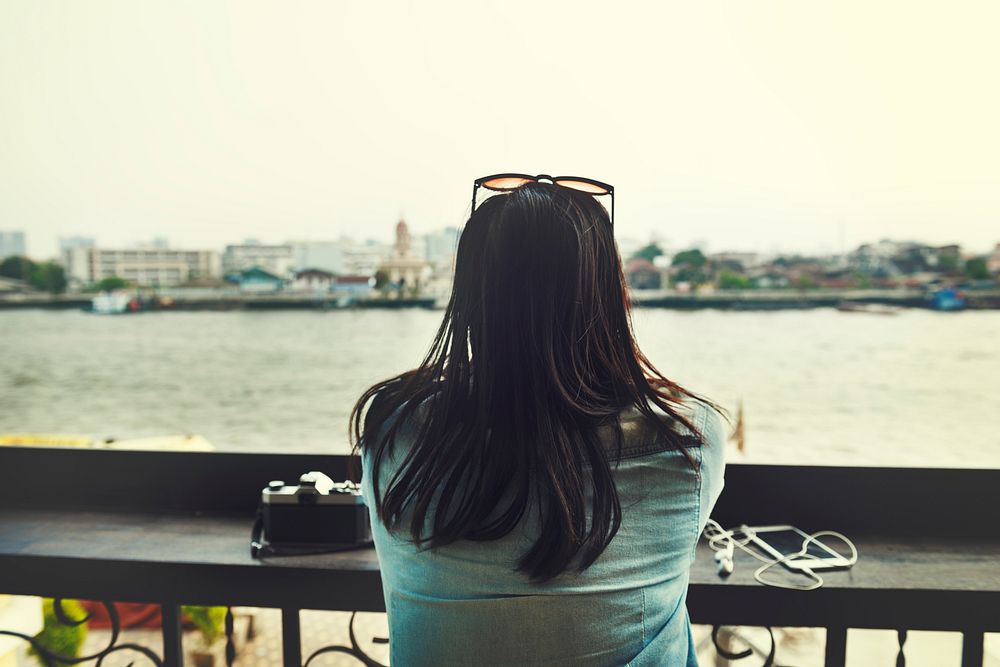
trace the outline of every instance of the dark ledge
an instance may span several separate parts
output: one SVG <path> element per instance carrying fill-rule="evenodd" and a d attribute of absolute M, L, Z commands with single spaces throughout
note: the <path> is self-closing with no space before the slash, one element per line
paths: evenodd
<path fill-rule="evenodd" d="M 318 469 L 343 478 L 348 460 L 342 456 L 105 451 L 99 450 L 0 448 L 4 484 L 0 486 L 0 592 L 111 600 L 373 611 L 383 610 L 378 564 L 373 550 L 259 561 L 249 555 L 249 532 L 259 490 L 270 479 L 294 480 L 305 470 Z M 851 571 L 823 573 L 825 588 L 807 593 L 762 587 L 752 576 L 756 561 L 738 553 L 735 573 L 725 581 L 717 576 L 711 554 L 703 544 L 692 571 L 689 607 L 693 622 L 718 624 L 853 627 L 1000 631 L 1000 471 L 730 465 L 726 488 L 715 515 L 723 525 L 793 523 L 806 530 L 835 529 L 854 537 L 862 558 Z"/>

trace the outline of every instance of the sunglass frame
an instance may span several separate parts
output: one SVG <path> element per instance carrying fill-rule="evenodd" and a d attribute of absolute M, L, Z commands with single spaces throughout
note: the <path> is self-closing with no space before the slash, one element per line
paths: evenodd
<path fill-rule="evenodd" d="M 518 173 L 499 173 L 479 178 L 474 181 L 471 212 L 476 211 L 476 197 L 480 186 L 495 192 L 508 192 L 524 185 L 526 183 L 510 188 L 493 188 L 484 184 L 490 180 L 502 178 L 519 178 L 531 182 L 540 182 L 544 179 L 556 185 L 560 185 L 559 180 L 584 182 L 607 190 L 601 193 L 589 192 L 568 186 L 562 186 L 597 197 L 602 196 L 611 196 L 610 223 L 614 225 L 614 187 L 606 183 L 585 177 L 571 176 L 561 176 L 553 177 L 546 174 L 533 175 Z"/>

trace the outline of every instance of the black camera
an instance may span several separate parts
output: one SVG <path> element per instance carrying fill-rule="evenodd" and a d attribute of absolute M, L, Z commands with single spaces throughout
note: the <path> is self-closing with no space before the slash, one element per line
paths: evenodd
<path fill-rule="evenodd" d="M 357 484 L 349 481 L 335 482 L 321 471 L 312 471 L 302 474 L 297 485 L 287 485 L 281 480 L 271 481 L 262 491 L 257 520 L 252 533 L 251 552 L 252 556 L 332 552 L 367 545 L 371 540 L 368 512 Z"/>

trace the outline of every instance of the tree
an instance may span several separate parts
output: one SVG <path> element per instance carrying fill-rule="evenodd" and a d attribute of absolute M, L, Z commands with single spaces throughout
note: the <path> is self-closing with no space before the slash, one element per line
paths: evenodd
<path fill-rule="evenodd" d="M 35 264 L 31 277 L 31 284 L 38 289 L 46 291 L 52 294 L 56 294 L 64 292 L 67 286 L 67 281 L 64 268 L 53 262 L 45 262 L 40 264 Z"/>
<path fill-rule="evenodd" d="M 97 289 L 100 291 L 110 291 L 118 289 L 123 289 L 129 287 L 129 282 L 123 278 L 116 276 L 112 276 L 103 279 L 97 283 Z"/>
<path fill-rule="evenodd" d="M 985 280 L 989 278 L 989 273 L 987 264 L 984 258 L 979 257 L 967 260 L 964 267 L 964 272 L 967 277 L 973 280 Z"/>
<path fill-rule="evenodd" d="M 937 267 L 941 273 L 954 273 L 959 267 L 959 259 L 957 255 L 946 253 L 940 253 L 936 256 L 938 260 Z"/>
<path fill-rule="evenodd" d="M 750 279 L 739 273 L 727 270 L 723 270 L 720 274 L 718 280 L 718 285 L 719 289 L 728 290 L 733 290 L 748 289 L 752 287 Z"/>
<path fill-rule="evenodd" d="M 650 243 L 632 254 L 632 259 L 644 259 L 651 262 L 657 257 L 664 254 L 661 248 L 654 243 Z"/>
<path fill-rule="evenodd" d="M 709 278 L 708 273 L 705 269 L 707 263 L 707 259 L 700 249 L 692 249 L 677 253 L 672 259 L 673 274 L 672 279 L 674 283 L 688 283 L 695 285 L 707 282 Z"/>
<path fill-rule="evenodd" d="M 700 249 L 697 248 L 680 252 L 675 255 L 671 261 L 672 266 L 679 266 L 686 265 L 695 268 L 699 268 L 703 266 L 707 263 L 707 259 Z"/>
<path fill-rule="evenodd" d="M 871 277 L 865 273 L 858 270 L 854 270 L 851 275 L 858 288 L 865 289 L 870 289 L 873 285 Z"/>
<path fill-rule="evenodd" d="M 389 272 L 383 269 L 376 270 L 374 277 L 375 279 L 375 289 L 380 290 L 384 290 L 388 285 L 390 281 L 390 277 Z"/>
<path fill-rule="evenodd" d="M 809 276 L 801 276 L 794 281 L 794 287 L 801 290 L 813 289 L 817 287 L 817 284 L 815 280 Z"/>
<path fill-rule="evenodd" d="M 36 266 L 34 262 L 26 257 L 16 255 L 7 257 L 0 263 L 0 276 L 30 282 L 31 278 Z"/>

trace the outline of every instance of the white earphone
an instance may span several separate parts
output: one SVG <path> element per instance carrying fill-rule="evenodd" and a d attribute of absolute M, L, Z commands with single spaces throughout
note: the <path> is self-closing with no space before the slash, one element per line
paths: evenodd
<path fill-rule="evenodd" d="M 723 548 L 715 552 L 714 558 L 718 565 L 718 572 L 720 576 L 725 577 L 729 576 L 734 570 L 734 543 L 730 539 Z"/>
<path fill-rule="evenodd" d="M 734 572 L 734 555 L 736 547 L 763 563 L 754 573 L 754 579 L 763 585 L 794 590 L 810 591 L 820 588 L 824 582 L 823 578 L 807 567 L 797 566 L 794 571 L 802 573 L 811 578 L 812 582 L 803 586 L 790 584 L 775 580 L 765 580 L 762 573 L 777 565 L 784 564 L 805 556 L 811 543 L 818 542 L 820 537 L 834 537 L 844 542 L 850 551 L 850 556 L 846 558 L 845 568 L 853 566 L 858 560 L 857 548 L 851 540 L 841 533 L 834 531 L 819 531 L 806 536 L 799 551 L 787 554 L 777 559 L 767 558 L 748 546 L 755 536 L 753 529 L 745 525 L 731 530 L 724 529 L 716 521 L 709 519 L 703 533 L 710 547 L 715 553 L 719 576 L 727 577 Z"/>

